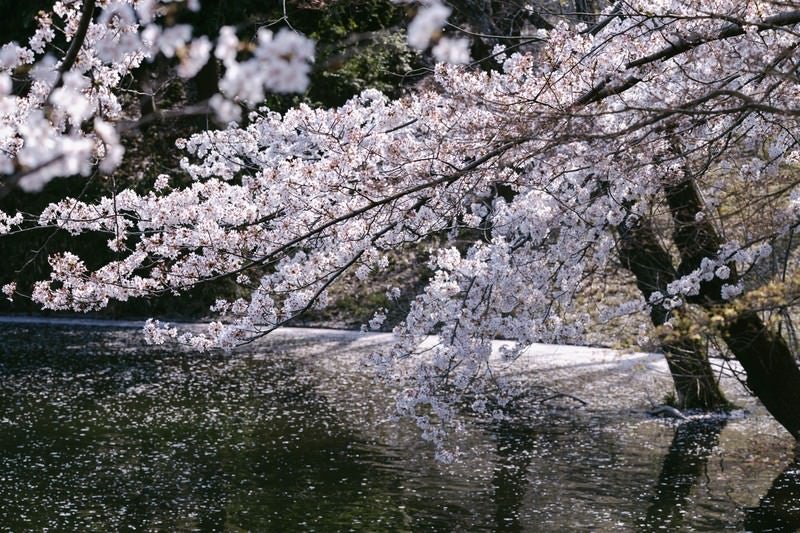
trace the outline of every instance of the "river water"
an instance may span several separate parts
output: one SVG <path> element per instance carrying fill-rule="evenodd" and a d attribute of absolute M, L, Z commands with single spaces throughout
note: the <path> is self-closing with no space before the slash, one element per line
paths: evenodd
<path fill-rule="evenodd" d="M 517 419 L 497 425 L 469 419 L 455 440 L 463 455 L 451 466 L 435 462 L 431 448 L 410 424 L 391 420 L 391 399 L 360 363 L 362 356 L 386 344 L 389 338 L 319 330 L 284 330 L 262 342 L 230 354 L 204 354 L 145 346 L 137 329 L 59 324 L 4 323 L 0 325 L 0 524 L 3 531 L 737 531 L 791 531 L 800 526 L 800 466 L 792 440 L 731 382 L 727 384 L 742 407 L 730 417 L 700 417 L 681 423 L 650 418 L 644 411 L 648 404 L 640 393 L 659 397 L 669 381 L 643 364 L 578 370 L 530 372 L 532 390 L 546 384 L 573 394 L 538 402 Z"/>

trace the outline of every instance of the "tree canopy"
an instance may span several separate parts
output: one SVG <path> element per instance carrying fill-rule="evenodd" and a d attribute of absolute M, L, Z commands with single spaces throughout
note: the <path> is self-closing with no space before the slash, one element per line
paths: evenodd
<path fill-rule="evenodd" d="M 421 3 L 407 29 L 408 45 L 429 52 L 438 61 L 427 81 L 395 99 L 369 88 L 339 107 L 323 108 L 300 104 L 280 114 L 262 105 L 269 92 L 305 92 L 314 56 L 314 42 L 285 25 L 259 28 L 252 40 L 241 40 L 235 27 L 223 26 L 216 35 L 192 37 L 192 26 L 173 21 L 177 3 L 147 1 L 55 2 L 52 14 L 40 13 L 36 31 L 27 44 L 8 43 L 0 51 L 0 167 L 7 185 L 35 191 L 54 177 L 97 172 L 113 174 L 125 154 L 118 136 L 129 125 L 121 98 L 134 71 L 157 56 L 170 60 L 179 77 L 194 78 L 212 61 L 218 70 L 218 91 L 205 102 L 226 127 L 198 132 L 177 143 L 183 180 L 164 173 L 147 192 L 129 188 L 90 202 L 70 197 L 52 203 L 33 219 L 20 213 L 0 213 L 0 228 L 5 234 L 35 226 L 104 235 L 114 258 L 94 266 L 68 249 L 51 254 L 49 278 L 35 283 L 29 296 L 45 310 L 99 310 L 112 301 L 182 292 L 210 281 L 228 277 L 247 291 L 244 298 L 218 300 L 211 309 L 220 315 L 203 334 L 191 334 L 151 320 L 145 332 L 153 343 L 175 340 L 203 349 L 232 347 L 263 335 L 313 307 L 325 305 L 329 288 L 343 276 L 379 277 L 390 251 L 429 240 L 433 275 L 396 331 L 397 345 L 371 360 L 381 374 L 404 383 L 397 406 L 438 443 L 464 401 L 480 414 L 497 417 L 515 394 L 513 386 L 495 379 L 494 367 L 519 356 L 531 342 L 579 342 L 590 322 L 638 312 L 648 313 L 677 377 L 687 360 L 708 363 L 695 344 L 700 335 L 716 334 L 745 369 L 747 384 L 794 437 L 800 437 L 800 378 L 789 332 L 798 283 L 793 239 L 799 212 L 797 120 L 800 10 L 792 1 L 622 1 L 583 22 L 559 20 L 491 49 L 496 67 L 470 59 L 470 40 L 481 41 L 480 32 L 445 25 L 452 9 L 434 0 Z M 616 306 L 577 297 L 593 285 L 624 269 L 639 287 L 640 297 Z M 492 340 L 516 340 L 493 359 Z M 70 44 L 62 56 L 49 46 L 58 37 Z M 23 296 L 11 278 L 3 288 L 8 297 Z M 379 308 L 370 326 L 377 329 L 387 310 Z"/>

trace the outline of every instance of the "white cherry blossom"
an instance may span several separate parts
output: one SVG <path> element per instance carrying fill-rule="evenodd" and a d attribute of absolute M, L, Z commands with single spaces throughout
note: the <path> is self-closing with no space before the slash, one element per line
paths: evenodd
<path fill-rule="evenodd" d="M 796 140 L 800 103 L 796 72 L 798 4 L 761 1 L 683 0 L 656 2 L 622 2 L 618 12 L 594 33 L 562 23 L 539 37 L 545 40 L 536 52 L 506 50 L 501 72 L 439 63 L 431 83 L 395 101 L 369 89 L 334 110 L 299 106 L 281 115 L 259 106 L 268 92 L 305 91 L 313 59 L 314 42 L 288 29 L 259 31 L 253 54 L 239 60 L 240 44 L 233 28 L 222 29 L 215 43 L 180 26 L 161 27 L 152 3 L 122 2 L 106 24 L 130 22 L 130 5 L 138 14 L 137 45 L 120 41 L 122 62 L 107 63 L 87 41 L 74 68 L 62 76 L 38 75 L 29 95 L 13 96 L 1 76 L 26 63 L 48 74 L 54 65 L 40 50 L 10 44 L 0 50 L 0 169 L 22 171 L 18 186 L 33 191 L 55 176 L 114 170 L 122 155 L 111 127 L 118 80 L 156 52 L 180 58 L 183 75 L 193 76 L 211 54 L 224 65 L 219 94 L 209 101 L 223 123 L 238 118 L 241 104 L 251 108 L 247 124 L 200 132 L 178 144 L 186 152 L 180 167 L 192 183 L 159 176 L 155 190 L 141 194 L 129 189 L 91 203 L 68 198 L 47 207 L 37 222 L 73 233 L 104 232 L 117 258 L 95 269 L 70 251 L 52 256 L 50 278 L 36 284 L 31 297 L 45 309 L 98 310 L 111 301 L 181 292 L 222 276 L 244 285 L 249 297 L 213 306 L 222 316 L 202 333 L 185 332 L 150 321 L 145 332 L 152 342 L 181 341 L 197 349 L 228 348 L 269 333 L 303 311 L 326 302 L 329 287 L 347 274 L 367 279 L 387 269 L 386 252 L 421 242 L 434 242 L 429 265 L 432 275 L 395 331 L 396 345 L 370 359 L 378 372 L 403 384 L 396 399 L 398 412 L 412 419 L 447 459 L 453 452 L 442 447 L 447 431 L 458 427 L 459 405 L 470 405 L 483 416 L 498 417 L 515 395 L 514 383 L 495 380 L 497 367 L 520 356 L 532 342 L 581 342 L 594 316 L 609 318 L 656 308 L 675 309 L 705 296 L 720 305 L 745 291 L 744 275 L 775 254 L 761 243 L 787 238 L 800 222 Z M 635 302 L 581 306 L 578 295 L 618 268 L 623 234 L 681 209 L 667 202 L 668 192 L 688 183 L 697 190 L 704 208 L 680 215 L 695 224 L 728 225 L 713 249 L 702 249 L 673 281 Z M 407 32 L 410 46 L 425 50 L 450 15 L 450 8 L 437 2 L 423 4 Z M 438 40 L 432 52 L 450 63 L 468 61 L 467 41 Z M 54 10 L 71 36 L 78 29 L 78 4 L 58 3 Z M 492 341 L 501 337 L 515 342 L 493 358 Z M 5 214 L 0 225 L 6 232 L 23 221 Z M 742 201 L 742 190 L 759 190 L 751 205 Z M 387 313 L 381 308 L 370 325 L 376 328 Z M 468 245 L 459 239 L 464 233 L 475 236 Z M 105 38 L 101 27 L 88 35 Z"/>

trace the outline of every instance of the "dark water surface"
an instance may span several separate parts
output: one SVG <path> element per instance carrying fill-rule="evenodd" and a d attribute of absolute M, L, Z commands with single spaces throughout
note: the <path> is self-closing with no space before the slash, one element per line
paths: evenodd
<path fill-rule="evenodd" d="M 232 354 L 199 354 L 143 346 L 138 330 L 0 323 L 0 528 L 5 531 L 502 531 L 791 531 L 800 526 L 800 465 L 790 440 L 763 415 L 741 415 L 729 420 L 707 419 L 678 424 L 651 419 L 631 409 L 580 407 L 544 408 L 514 423 L 488 425 L 470 421 L 457 443 L 465 455 L 456 465 L 436 464 L 432 451 L 408 424 L 389 421 L 391 402 L 358 361 L 376 346 L 333 333 L 284 335 Z"/>

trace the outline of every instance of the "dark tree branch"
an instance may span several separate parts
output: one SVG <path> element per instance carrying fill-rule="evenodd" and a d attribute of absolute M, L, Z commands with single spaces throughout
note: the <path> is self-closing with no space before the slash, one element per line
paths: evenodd
<path fill-rule="evenodd" d="M 746 29 L 740 24 L 734 23 L 725 27 L 716 34 L 708 37 L 685 38 L 657 52 L 630 62 L 625 65 L 625 71 L 674 57 L 708 43 L 733 37 L 743 35 Z M 577 100 L 575 104 L 581 106 L 601 101 L 609 96 L 623 92 L 639 83 L 641 78 L 634 76 L 629 76 L 611 86 L 612 80 L 601 82 Z M 800 23 L 800 10 L 778 14 L 767 18 L 763 22 L 750 24 L 756 27 L 758 32 L 789 26 Z"/>
<path fill-rule="evenodd" d="M 80 50 L 83 45 L 94 12 L 95 0 L 83 0 L 81 17 L 77 31 L 74 35 L 66 54 L 58 69 L 58 78 L 53 86 L 47 99 L 48 101 L 53 91 L 63 83 L 63 75 L 71 69 L 77 59 Z"/>

